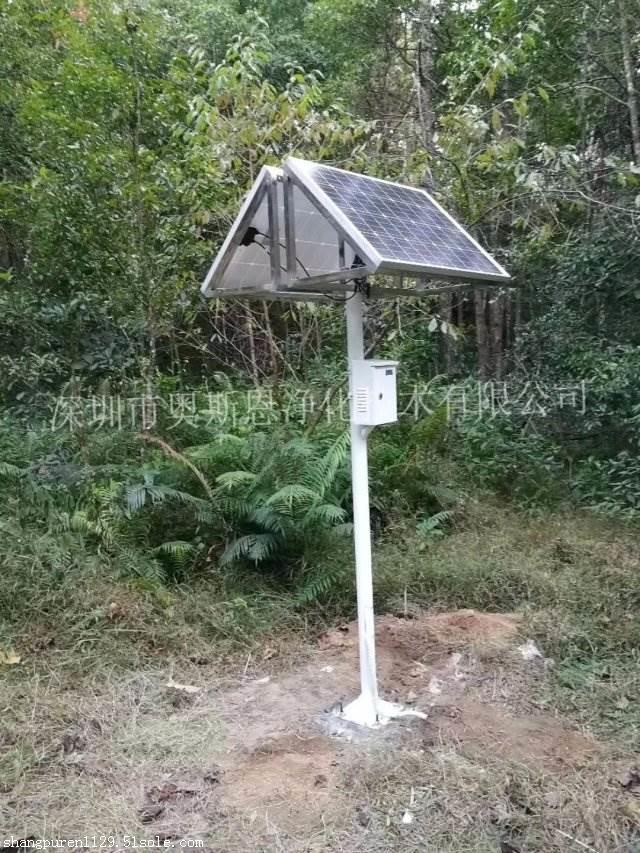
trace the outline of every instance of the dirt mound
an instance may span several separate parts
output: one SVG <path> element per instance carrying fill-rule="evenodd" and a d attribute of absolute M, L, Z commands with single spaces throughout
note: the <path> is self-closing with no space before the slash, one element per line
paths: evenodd
<path fill-rule="evenodd" d="M 520 621 L 519 617 L 514 614 L 481 613 L 470 609 L 432 615 L 426 618 L 427 627 L 439 643 L 446 644 L 454 644 L 458 646 L 465 643 L 500 645 L 508 645 L 517 632 Z"/>
<path fill-rule="evenodd" d="M 376 618 L 376 643 L 379 677 L 382 685 L 393 692 L 408 686 L 415 688 L 414 679 L 430 681 L 433 676 L 440 681 L 442 675 L 449 675 L 461 681 L 459 665 L 464 655 L 469 656 L 485 650 L 507 650 L 512 646 L 519 627 L 519 618 L 512 614 L 489 614 L 467 609 L 433 614 L 424 613 L 410 619 L 389 615 Z M 323 634 L 319 640 L 319 648 L 324 652 L 345 660 L 349 654 L 357 655 L 358 633 L 357 621 Z M 454 660 L 450 659 L 452 654 L 458 655 Z M 442 692 L 436 688 L 431 694 Z"/>
<path fill-rule="evenodd" d="M 514 614 L 493 614 L 466 609 L 457 611 L 432 614 L 424 613 L 415 618 L 407 619 L 389 615 L 376 618 L 376 641 L 379 654 L 387 651 L 396 658 L 403 655 L 414 660 L 433 654 L 442 654 L 443 646 L 460 651 L 469 646 L 487 645 L 496 646 L 507 646 L 517 632 L 520 619 Z M 353 646 L 358 642 L 358 625 L 355 621 L 325 633 L 320 637 L 319 646 L 323 650 Z"/>

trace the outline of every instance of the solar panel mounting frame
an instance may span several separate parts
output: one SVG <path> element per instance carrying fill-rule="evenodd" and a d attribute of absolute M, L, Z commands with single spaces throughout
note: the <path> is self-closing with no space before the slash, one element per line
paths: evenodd
<path fill-rule="evenodd" d="M 290 177 L 299 188 L 317 204 L 321 206 L 327 216 L 342 232 L 342 236 L 358 249 L 373 274 L 388 274 L 409 273 L 416 277 L 442 278 L 446 279 L 455 278 L 486 282 L 498 282 L 504 285 L 510 283 L 510 276 L 498 262 L 424 189 L 401 184 L 391 181 L 362 175 L 325 164 L 311 162 L 289 156 L 283 163 L 283 172 L 285 177 Z M 326 193 L 313 177 L 312 170 L 319 167 L 332 170 L 349 176 L 405 189 L 409 192 L 421 194 L 446 218 L 455 230 L 464 234 L 466 238 L 499 272 L 495 274 L 403 261 L 383 256 L 349 219 L 333 200 Z M 424 289 L 423 295 L 428 295 L 428 289 Z M 419 295 L 413 291 L 406 291 L 414 295 Z M 403 295 L 400 287 L 398 295 Z"/>
<path fill-rule="evenodd" d="M 316 301 L 329 303 L 331 292 L 343 293 L 353 289 L 352 280 L 376 274 L 386 276 L 383 286 L 374 285 L 369 292 L 372 297 L 425 296 L 495 283 L 513 287 L 509 275 L 425 190 L 351 172 L 334 167 L 290 157 L 284 163 L 282 169 L 264 165 L 245 199 L 235 220 L 203 283 L 202 292 L 207 296 Z M 353 178 L 376 182 L 423 196 L 499 272 L 495 274 L 405 261 L 385 256 L 372 244 L 314 178 L 313 171 L 319 167 Z M 298 273 L 294 188 L 300 192 L 335 231 L 336 239 L 335 268 L 330 272 L 301 277 Z M 224 275 L 242 241 L 248 227 L 267 198 L 270 275 L 263 285 L 224 285 Z M 357 267 L 345 265 L 345 243 L 363 264 Z M 433 287 L 428 285 L 427 279 L 458 280 Z M 416 280 L 415 287 L 405 287 L 406 278 Z M 286 265 L 282 265 L 280 247 L 286 251 Z M 283 223 L 280 219 L 279 204 L 283 204 Z M 278 201 L 278 185 L 282 186 L 282 199 Z"/>
<path fill-rule="evenodd" d="M 205 295 L 265 299 L 296 299 L 329 301 L 331 290 L 353 291 L 349 297 L 341 300 L 345 305 L 351 398 L 353 402 L 354 363 L 364 358 L 364 310 L 365 288 L 356 288 L 348 282 L 376 272 L 408 272 L 418 280 L 414 291 L 399 287 L 370 288 L 371 296 L 427 295 L 469 286 L 469 279 L 478 279 L 475 284 L 487 286 L 492 280 L 485 274 L 474 276 L 467 271 L 457 273 L 465 282 L 432 289 L 426 286 L 425 277 L 456 277 L 456 270 L 427 267 L 424 271 L 409 263 L 394 263 L 383 257 L 316 182 L 308 179 L 309 163 L 293 159 L 285 162 L 283 171 L 267 166 L 261 170 L 205 280 L 202 289 Z M 367 442 L 370 426 L 360 426 L 354 417 L 352 401 L 350 422 L 354 545 L 355 554 L 361 694 L 344 708 L 343 717 L 356 724 L 373 727 L 395 716 L 424 715 L 382 700 L 378 693 L 375 647 L 375 628 L 368 477 Z M 305 267 L 298 259 L 294 194 L 296 188 L 312 202 L 311 210 L 300 207 L 301 216 L 308 216 L 302 230 L 316 227 L 313 216 L 320 212 L 323 225 L 330 221 L 336 236 L 336 269 L 328 273 L 298 279 L 298 266 Z M 270 254 L 268 265 L 263 257 L 259 264 L 241 254 L 237 264 L 258 267 L 259 276 L 271 271 L 264 286 L 224 284 L 224 274 L 239 248 L 251 246 L 257 235 L 248 230 L 253 222 L 266 230 L 258 233 L 270 242 L 258 244 Z M 332 251 L 333 230 L 320 228 L 320 237 L 299 241 L 321 249 L 319 260 L 311 269 L 326 270 L 322 251 L 327 247 Z M 430 201 L 501 271 L 495 278 L 502 286 L 509 282 L 508 274 L 429 196 Z M 284 231 L 285 244 L 281 244 L 279 184 L 282 188 Z M 267 225 L 263 225 L 265 196 L 267 201 Z M 281 246 L 286 250 L 286 264 L 283 270 Z M 364 265 L 357 265 L 356 254 Z M 349 256 L 345 251 L 348 242 Z"/>

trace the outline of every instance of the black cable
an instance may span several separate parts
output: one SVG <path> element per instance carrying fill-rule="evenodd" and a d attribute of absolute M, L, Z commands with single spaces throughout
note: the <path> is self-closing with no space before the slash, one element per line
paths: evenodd
<path fill-rule="evenodd" d="M 254 227 L 250 226 L 245 233 L 241 242 L 241 245 L 247 246 L 254 242 L 264 248 L 263 244 L 258 243 L 255 237 L 260 236 L 270 239 L 269 235 L 265 234 Z M 311 277 L 306 267 L 299 257 L 296 254 L 296 262 L 302 269 L 307 278 Z M 286 245 L 280 241 L 279 242 L 280 247 L 286 250 Z M 281 266 L 281 269 L 286 272 L 288 271 L 286 268 Z"/>
<path fill-rule="evenodd" d="M 341 303 L 339 304 L 345 303 L 354 297 L 358 291 L 355 287 L 354 290 L 350 295 L 341 298 L 339 297 L 337 298 L 327 292 L 325 295 L 332 301 L 336 303 Z"/>
<path fill-rule="evenodd" d="M 254 240 L 253 242 L 265 251 L 270 258 L 271 256 L 271 252 L 269 248 L 263 244 L 258 242 L 259 241 Z M 280 268 L 283 272 L 287 272 L 287 268 L 281 264 L 280 263 Z M 263 235 L 261 236 L 265 236 L 267 235 Z"/>
<path fill-rule="evenodd" d="M 349 296 L 341 297 L 334 297 L 329 291 L 324 295 L 330 300 L 335 303 L 345 303 L 354 297 L 358 292 L 362 292 L 368 299 L 370 295 L 370 286 L 367 277 L 366 276 L 354 279 L 354 290 Z M 248 246 L 254 243 L 264 250 L 270 258 L 272 253 L 268 247 L 256 239 L 257 236 L 262 236 L 270 241 L 269 235 L 261 232 L 253 226 L 248 226 L 239 245 Z M 301 267 L 307 278 L 311 277 L 306 267 L 296 255 L 296 263 Z M 356 255 L 351 268 L 357 268 L 364 265 L 363 261 Z M 286 267 L 280 264 L 280 269 L 284 272 L 289 272 Z M 279 241 L 279 246 L 286 250 L 286 245 Z"/>

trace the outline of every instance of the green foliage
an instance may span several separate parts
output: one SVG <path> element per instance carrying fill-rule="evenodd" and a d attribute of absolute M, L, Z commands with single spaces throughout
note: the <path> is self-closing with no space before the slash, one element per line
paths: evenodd
<path fill-rule="evenodd" d="M 567 475 L 561 448 L 556 445 L 546 436 L 537 431 L 534 426 L 526 421 L 521 423 L 507 418 L 498 418 L 491 420 L 477 420 L 469 418 L 459 422 L 452 438 L 452 446 L 455 456 L 480 486 L 514 500 L 523 506 L 531 508 L 556 505 L 568 496 Z"/>
<path fill-rule="evenodd" d="M 81 552 L 93 551 L 98 558 L 118 567 L 122 576 L 138 576 L 151 581 L 180 579 L 214 561 L 220 571 L 235 566 L 260 566 L 273 576 L 288 577 L 350 531 L 345 504 L 349 489 L 345 469 L 348 435 L 316 440 L 256 433 L 246 437 L 221 434 L 204 443 L 179 451 L 161 439 L 150 450 L 142 467 L 128 460 L 118 465 L 105 465 L 99 456 L 88 465 L 86 444 L 80 451 L 85 461 L 79 465 L 72 456 L 66 462 L 41 460 L 25 467 L 8 458 L 0 463 L 0 477 L 4 490 L 2 505 L 8 523 L 14 511 L 19 529 L 39 530 L 38 537 L 56 534 L 69 539 L 69 547 L 81 542 Z"/>
<path fill-rule="evenodd" d="M 306 562 L 312 555 L 320 553 L 333 535 L 346 533 L 349 528 L 344 523 L 345 511 L 341 504 L 345 489 L 344 467 L 348 437 L 346 433 L 324 449 L 306 439 L 296 438 L 274 448 L 273 438 L 265 435 L 257 436 L 250 442 L 249 454 L 243 469 L 225 472 L 217 477 L 217 496 L 236 534 L 227 545 L 221 557 L 222 566 L 243 560 L 270 565 L 279 563 L 286 568 L 292 557 Z"/>
<path fill-rule="evenodd" d="M 622 451 L 616 457 L 609 459 L 601 459 L 590 457 L 581 461 L 576 471 L 574 488 L 580 502 L 599 512 L 612 516 L 636 522 L 640 516 L 640 462 L 636 453 Z"/>

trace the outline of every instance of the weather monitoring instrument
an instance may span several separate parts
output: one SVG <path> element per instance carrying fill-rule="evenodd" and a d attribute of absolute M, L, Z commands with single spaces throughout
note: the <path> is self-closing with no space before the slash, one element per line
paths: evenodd
<path fill-rule="evenodd" d="M 208 297 L 317 301 L 329 304 L 345 303 L 349 370 L 353 511 L 358 610 L 361 695 L 343 709 L 344 718 L 354 723 L 372 727 L 409 712 L 380 698 L 377 687 L 367 450 L 367 438 L 372 427 L 397 421 L 396 380 L 397 362 L 364 358 L 363 300 L 378 297 L 426 297 L 470 286 L 510 286 L 510 275 L 426 190 L 289 157 L 280 168 L 263 166 L 203 283 L 202 292 Z"/>

